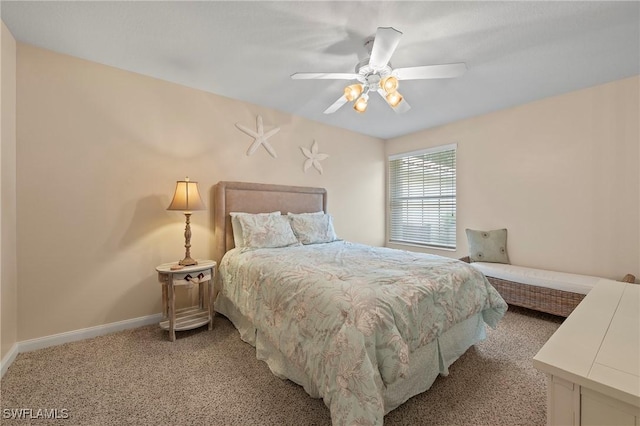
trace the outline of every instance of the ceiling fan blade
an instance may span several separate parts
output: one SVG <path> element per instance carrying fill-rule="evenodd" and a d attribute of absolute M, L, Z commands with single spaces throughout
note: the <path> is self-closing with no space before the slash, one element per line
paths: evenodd
<path fill-rule="evenodd" d="M 330 114 L 335 112 L 336 111 L 346 103 L 348 102 L 346 97 L 347 96 L 343 95 L 324 111 L 324 114 Z"/>
<path fill-rule="evenodd" d="M 390 104 L 386 96 L 386 92 L 382 88 L 378 88 L 377 91 L 379 94 L 396 113 L 400 114 L 405 112 L 412 108 L 411 107 L 404 98 L 403 98 L 401 102 L 394 107 L 394 106 Z"/>
<path fill-rule="evenodd" d="M 378 27 L 374 40 L 370 58 L 369 65 L 375 70 L 382 69 L 388 64 L 390 59 L 398 44 L 403 33 L 391 27 Z"/>
<path fill-rule="evenodd" d="M 291 75 L 291 79 L 328 79 L 349 80 L 356 79 L 359 75 L 352 73 L 295 73 Z"/>
<path fill-rule="evenodd" d="M 445 78 L 451 78 L 460 76 L 466 72 L 467 68 L 465 63 L 453 63 L 455 64 L 432 65 L 412 67 L 402 68 L 397 68 L 393 70 L 392 75 L 396 76 L 399 80 L 430 79 Z"/>
<path fill-rule="evenodd" d="M 395 107 L 392 107 L 395 112 L 399 114 L 405 113 L 411 109 L 411 107 L 406 100 L 406 98 L 402 98 L 404 99 Z"/>

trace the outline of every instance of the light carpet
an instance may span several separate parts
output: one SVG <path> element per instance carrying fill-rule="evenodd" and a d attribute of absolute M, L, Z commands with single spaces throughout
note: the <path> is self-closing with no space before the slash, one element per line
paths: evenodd
<path fill-rule="evenodd" d="M 241 341 L 238 332 L 226 318 L 216 315 L 212 332 L 204 328 L 177 333 L 176 342 L 168 342 L 167 332 L 154 325 L 26 353 L 19 354 L 0 382 L 1 394 L 2 424 L 129 425 L 331 425 L 330 412 L 321 399 L 310 398 L 300 386 L 274 376 L 264 362 L 256 360 L 254 347 Z M 411 399 L 384 417 L 385 425 L 545 425 L 546 391 L 544 375 L 533 368 L 531 359 L 558 327 L 563 319 L 523 309 L 510 308 L 496 330 L 489 329 L 487 339 L 468 350 L 450 369 L 450 376 L 438 378 L 430 390 Z M 40 409 L 57 409 L 60 416 L 68 415 L 69 419 L 47 420 L 42 419 L 16 420 L 7 419 L 7 409 L 31 409 L 31 417 L 35 417 Z"/>

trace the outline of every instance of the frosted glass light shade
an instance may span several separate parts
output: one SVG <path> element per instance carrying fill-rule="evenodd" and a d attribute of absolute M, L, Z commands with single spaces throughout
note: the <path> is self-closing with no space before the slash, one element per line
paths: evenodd
<path fill-rule="evenodd" d="M 175 210 L 187 212 L 206 209 L 198 190 L 197 182 L 190 181 L 188 177 L 183 181 L 177 181 L 174 196 L 172 201 L 166 210 Z"/>
<path fill-rule="evenodd" d="M 354 105 L 354 109 L 358 112 L 362 113 L 366 110 L 368 102 L 367 101 L 367 97 L 364 95 L 358 99 Z"/>
<path fill-rule="evenodd" d="M 358 98 L 362 92 L 363 88 L 361 84 L 355 84 L 345 87 L 344 93 L 345 97 L 348 101 L 352 101 Z"/>
<path fill-rule="evenodd" d="M 403 99 L 402 94 L 401 96 L 399 92 L 395 91 L 396 92 L 389 93 L 386 97 L 387 102 L 393 107 L 396 107 Z"/>
<path fill-rule="evenodd" d="M 380 86 L 386 93 L 390 94 L 398 89 L 398 85 L 399 85 L 397 78 L 393 76 L 388 76 L 380 80 Z"/>

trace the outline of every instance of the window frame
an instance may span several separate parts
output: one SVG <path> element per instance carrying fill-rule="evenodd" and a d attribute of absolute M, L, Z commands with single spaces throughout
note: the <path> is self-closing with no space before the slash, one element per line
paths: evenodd
<path fill-rule="evenodd" d="M 410 246 L 439 250 L 452 251 L 457 251 L 457 186 L 457 157 L 458 151 L 457 143 L 453 143 L 418 150 L 388 155 L 386 167 L 387 165 L 387 219 L 386 236 L 387 244 Z M 392 212 L 393 198 L 392 185 L 395 183 L 391 181 L 392 167 L 392 161 L 404 158 L 413 157 L 419 157 L 424 155 L 441 153 L 447 151 L 453 151 L 453 166 L 454 170 L 453 181 L 453 187 L 447 186 L 449 190 L 453 189 L 453 205 L 452 209 L 454 223 L 453 224 L 453 236 L 451 240 L 447 241 L 450 244 L 441 244 L 438 240 L 432 239 L 426 242 L 411 241 L 407 241 L 400 239 L 392 239 L 392 233 L 393 219 Z M 444 196 L 437 197 L 440 201 L 443 197 L 451 199 L 451 194 Z M 447 233 L 439 225 L 438 232 L 443 233 Z M 425 198 L 423 196 L 415 198 Z M 426 211 L 423 207 L 421 211 Z M 442 188 L 441 184 L 438 188 Z"/>

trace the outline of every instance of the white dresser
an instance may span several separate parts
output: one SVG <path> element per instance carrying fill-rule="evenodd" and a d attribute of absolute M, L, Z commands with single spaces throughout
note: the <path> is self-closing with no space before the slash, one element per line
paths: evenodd
<path fill-rule="evenodd" d="M 547 375 L 547 425 L 621 425 L 640 426 L 640 285 L 601 279 L 541 349 L 533 359 L 533 366 Z"/>

